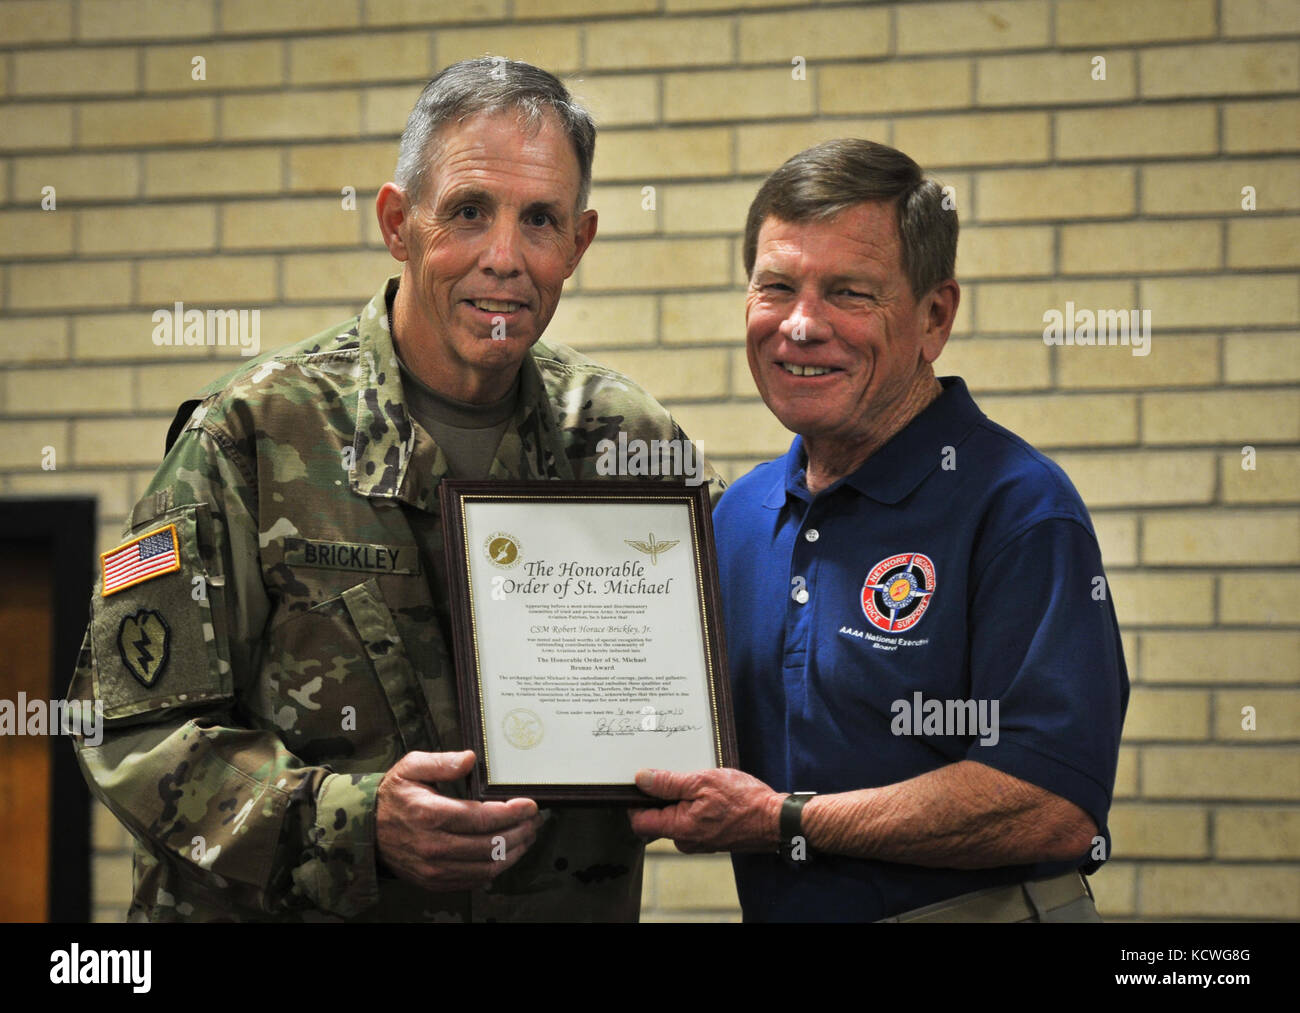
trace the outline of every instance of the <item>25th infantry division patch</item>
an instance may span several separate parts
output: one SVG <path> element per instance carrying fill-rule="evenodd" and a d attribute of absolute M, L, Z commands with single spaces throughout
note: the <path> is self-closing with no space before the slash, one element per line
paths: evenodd
<path fill-rule="evenodd" d="M 161 675 L 168 661 L 170 644 L 170 630 L 158 611 L 141 609 L 134 614 L 125 616 L 120 624 L 117 643 L 124 664 L 134 677 L 146 687 L 152 687 Z"/>

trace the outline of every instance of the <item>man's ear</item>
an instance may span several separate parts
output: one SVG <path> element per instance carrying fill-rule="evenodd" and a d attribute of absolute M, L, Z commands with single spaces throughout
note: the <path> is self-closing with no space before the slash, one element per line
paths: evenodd
<path fill-rule="evenodd" d="M 393 182 L 388 182 L 381 187 L 378 194 L 375 207 L 379 225 L 386 245 L 391 255 L 401 263 L 409 259 L 410 253 L 404 238 L 404 227 L 408 218 L 408 203 L 405 191 Z"/>
<path fill-rule="evenodd" d="M 921 349 L 924 360 L 928 363 L 933 363 L 943 351 L 953 326 L 960 299 L 960 289 L 955 279 L 948 279 L 934 288 L 923 298 L 921 310 L 924 315 L 924 328 L 921 339 Z"/>
<path fill-rule="evenodd" d="M 575 231 L 575 248 L 567 269 L 565 277 L 570 277 L 594 239 L 597 231 L 598 215 L 594 209 L 587 209 L 578 215 Z"/>

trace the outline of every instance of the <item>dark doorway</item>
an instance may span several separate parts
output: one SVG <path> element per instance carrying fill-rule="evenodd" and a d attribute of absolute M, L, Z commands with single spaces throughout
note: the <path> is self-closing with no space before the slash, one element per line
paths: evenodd
<path fill-rule="evenodd" d="M 0 500 L 0 686 L 0 698 L 16 707 L 21 697 L 46 707 L 66 694 L 88 618 L 88 603 L 94 578 L 95 500 L 86 498 L 53 498 L 49 499 Z M 0 922 L 84 922 L 90 919 L 90 796 L 75 759 L 70 739 L 47 728 L 45 735 L 0 734 L 0 902 Z"/>

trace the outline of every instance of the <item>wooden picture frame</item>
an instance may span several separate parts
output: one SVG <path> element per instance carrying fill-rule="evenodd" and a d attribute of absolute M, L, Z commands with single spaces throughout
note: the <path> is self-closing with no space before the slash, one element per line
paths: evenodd
<path fill-rule="evenodd" d="M 680 770 L 736 766 L 736 749 L 710 504 L 705 487 L 655 481 L 442 481 L 440 490 L 464 745 L 476 752 L 470 790 L 482 801 L 526 797 L 546 801 L 662 805 L 634 787 L 635 764 Z"/>

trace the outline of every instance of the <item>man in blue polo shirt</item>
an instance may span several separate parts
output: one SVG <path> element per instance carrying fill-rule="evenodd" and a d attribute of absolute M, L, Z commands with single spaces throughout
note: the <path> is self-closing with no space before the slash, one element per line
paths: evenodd
<path fill-rule="evenodd" d="M 906 154 L 869 141 L 841 140 L 821 144 L 792 158 L 765 182 L 749 210 L 745 240 L 748 360 L 760 393 L 775 416 L 797 435 L 784 458 L 762 465 L 733 485 L 714 512 L 742 771 L 641 772 L 638 786 L 677 804 L 634 814 L 638 834 L 673 838 L 682 851 L 730 850 L 746 920 L 1099 921 L 1085 879 L 1110 853 L 1106 825 L 1129 686 L 1117 626 L 1088 513 L 1067 478 L 1050 460 L 982 414 L 959 377 L 936 378 L 933 366 L 949 336 L 961 294 L 954 276 L 958 218 L 941 190 Z"/>

